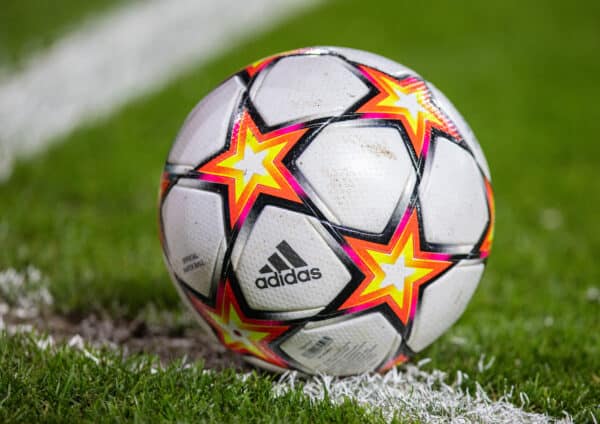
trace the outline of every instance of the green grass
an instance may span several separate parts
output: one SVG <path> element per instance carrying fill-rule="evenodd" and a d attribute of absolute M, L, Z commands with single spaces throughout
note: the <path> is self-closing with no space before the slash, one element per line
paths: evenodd
<path fill-rule="evenodd" d="M 37 348 L 34 340 L 24 335 L 8 338 L 0 336 L 0 361 L 2 372 L 0 376 L 0 422 L 83 422 L 87 423 L 131 421 L 138 422 L 233 422 L 254 423 L 277 422 L 380 423 L 384 423 L 383 418 L 375 412 L 370 412 L 350 401 L 335 405 L 328 401 L 312 402 L 298 390 L 276 397 L 272 390 L 272 377 L 253 374 L 243 382 L 235 371 L 230 370 L 216 374 L 205 374 L 200 363 L 184 370 L 181 363 L 174 363 L 163 371 L 155 372 L 148 357 L 123 358 L 110 351 L 100 352 L 101 361 L 96 363 L 76 350 L 63 347 L 52 353 Z"/>
<path fill-rule="evenodd" d="M 84 1 L 72 0 L 4 0 L 1 5 L 0 18 L 0 68 L 19 64 L 31 53 L 43 50 L 64 33 L 80 24 L 82 19 L 88 18 L 99 11 L 106 9 L 121 0 L 88 0 Z"/>
<path fill-rule="evenodd" d="M 586 298 L 586 291 L 600 281 L 597 253 L 600 249 L 600 227 L 597 222 L 600 191 L 597 181 L 600 146 L 593 137 L 600 131 L 597 113 L 600 31 L 600 5 L 596 2 L 530 4 L 514 0 L 500 3 L 432 1 L 423 9 L 393 1 L 383 2 L 373 9 L 358 1 L 328 4 L 292 20 L 269 33 L 240 45 L 209 65 L 185 75 L 160 92 L 132 104 L 107 121 L 79 130 L 39 159 L 20 164 L 10 182 L 0 188 L 0 249 L 0 269 L 34 264 L 50 277 L 58 308 L 62 313 L 81 314 L 103 309 L 132 316 L 150 302 L 166 308 L 181 307 L 162 264 L 156 233 L 156 195 L 159 173 L 175 133 L 192 106 L 225 76 L 260 56 L 305 45 L 328 44 L 351 46 L 381 53 L 420 71 L 451 98 L 475 129 L 491 165 L 497 204 L 497 238 L 484 279 L 463 319 L 447 335 L 420 356 L 433 358 L 432 366 L 452 372 L 462 370 L 481 383 L 494 397 L 511 387 L 529 394 L 527 409 L 559 416 L 564 409 L 581 421 L 590 420 L 590 411 L 597 413 L 600 396 L 600 335 L 599 304 Z M 559 211 L 563 222 L 556 230 L 544 228 L 540 216 L 549 208 Z M 481 374 L 476 369 L 480 354 L 496 357 L 495 366 Z M 78 408 L 86 409 L 85 399 L 74 402 Z M 123 387 L 116 385 L 114 394 L 129 392 Z M 465 344 L 452 343 L 454 337 L 463 337 Z"/>

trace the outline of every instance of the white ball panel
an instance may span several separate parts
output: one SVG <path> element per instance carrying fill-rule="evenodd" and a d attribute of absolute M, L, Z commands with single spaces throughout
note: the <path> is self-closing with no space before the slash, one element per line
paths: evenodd
<path fill-rule="evenodd" d="M 392 325 L 379 313 L 371 313 L 341 321 L 339 318 L 323 321 L 310 323 L 297 333 L 281 344 L 281 349 L 292 358 L 303 365 L 312 373 L 324 373 L 332 375 L 347 375 L 364 373 L 372 370 L 388 357 L 392 349 L 397 346 L 401 337 L 394 329 Z"/>
<path fill-rule="evenodd" d="M 323 203 L 323 212 L 329 220 L 337 224 L 373 233 L 381 233 L 389 221 L 403 193 L 409 197 L 417 177 L 410 157 L 398 130 L 386 127 L 353 126 L 347 123 L 338 123 L 326 127 L 310 144 L 297 161 L 298 167 L 316 193 L 315 204 Z"/>
<path fill-rule="evenodd" d="M 209 324 L 203 317 L 195 308 L 185 292 L 181 285 L 177 283 L 173 272 L 167 261 L 167 269 L 169 274 L 171 278 L 174 283 L 175 287 L 181 298 L 187 306 L 189 311 L 192 311 L 192 314 L 196 320 L 200 327 L 205 333 L 207 337 L 209 343 L 216 346 L 221 346 L 220 341 L 215 334 Z"/>
<path fill-rule="evenodd" d="M 327 50 L 338 53 L 350 61 L 360 63 L 394 76 L 401 76 L 409 74 L 414 75 L 418 75 L 413 70 L 402 65 L 385 57 L 372 53 L 355 49 L 340 47 L 323 47 Z"/>
<path fill-rule="evenodd" d="M 368 93 L 368 88 L 359 78 L 352 73 L 341 59 L 331 56 L 292 56 L 280 60 L 272 67 L 259 74 L 250 91 L 250 97 L 262 117 L 269 126 L 295 120 L 339 115 Z"/>
<path fill-rule="evenodd" d="M 456 144 L 444 138 L 437 138 L 433 144 L 433 162 L 428 174 L 419 186 L 419 193 L 421 201 L 425 238 L 428 242 L 454 245 L 473 245 L 480 239 L 489 219 L 483 178 L 473 158 L 467 151 Z"/>
<path fill-rule="evenodd" d="M 244 85 L 238 77 L 232 77 L 208 94 L 192 111 L 184 123 L 169 154 L 168 160 L 171 164 L 197 166 L 216 153 L 225 145 L 228 128 L 234 111 L 238 104 L 245 89 Z"/>
<path fill-rule="evenodd" d="M 467 265 L 459 264 L 431 284 L 426 287 L 423 294 L 422 301 L 417 310 L 410 336 L 407 341 L 407 345 L 415 352 L 419 352 L 433 342 L 458 320 L 463 313 L 481 278 L 484 268 L 484 264 Z"/>
<path fill-rule="evenodd" d="M 306 312 L 306 315 L 313 315 L 332 300 L 350 280 L 349 272 L 332 251 L 315 227 L 321 224 L 315 219 L 302 214 L 268 205 L 261 213 L 253 227 L 246 243 L 236 243 L 232 253 L 232 262 L 245 299 L 253 309 L 276 312 Z M 275 272 L 279 260 L 288 268 L 279 272 Z M 283 241 L 287 244 L 288 249 L 280 247 Z M 260 272 L 266 267 L 272 271 Z M 294 264 L 294 260 L 305 264 Z M 285 284 L 280 284 L 283 278 Z"/>
<path fill-rule="evenodd" d="M 449 99 L 438 89 L 433 84 L 428 83 L 436 101 L 447 115 L 456 125 L 460 133 L 464 138 L 466 143 L 473 153 L 477 161 L 487 178 L 491 181 L 491 175 L 487 161 L 479 143 L 474 133 L 464 118 Z"/>
<path fill-rule="evenodd" d="M 169 191 L 162 208 L 162 215 L 165 237 L 170 264 L 177 276 L 203 295 L 208 296 L 213 283 L 215 271 L 220 269 L 222 258 L 226 249 L 225 230 L 222 212 L 222 199 L 218 194 L 192 188 L 177 185 Z"/>

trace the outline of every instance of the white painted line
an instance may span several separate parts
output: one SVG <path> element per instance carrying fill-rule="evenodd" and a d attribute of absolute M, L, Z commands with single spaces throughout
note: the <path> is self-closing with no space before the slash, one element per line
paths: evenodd
<path fill-rule="evenodd" d="M 48 281 L 36 267 L 30 265 L 22 271 L 12 268 L 0 270 L 0 332 L 5 331 L 10 334 L 33 331 L 33 327 L 29 321 L 39 316 L 41 310 L 53 306 L 53 298 L 48 288 Z M 15 318 L 22 322 L 15 324 L 5 323 L 4 318 L 10 314 Z"/>
<path fill-rule="evenodd" d="M 50 141 L 57 139 L 83 123 L 105 116 L 132 99 L 156 89 L 183 72 L 203 63 L 245 37 L 253 38 L 260 32 L 298 11 L 314 5 L 316 0 L 173 0 L 151 0 L 130 3 L 84 25 L 58 42 L 47 51 L 29 60 L 21 73 L 0 77 L 0 178 L 8 176 L 12 160 L 44 149 Z"/>
<path fill-rule="evenodd" d="M 527 412 L 511 403 L 512 394 L 507 394 L 493 401 L 477 383 L 473 394 L 461 388 L 462 382 L 467 376 L 460 371 L 454 384 L 448 384 L 446 374 L 438 370 L 427 372 L 414 365 L 408 365 L 398 369 L 392 369 L 384 375 L 370 374 L 341 378 L 321 376 L 304 379 L 294 372 L 284 374 L 275 386 L 276 394 L 282 394 L 302 386 L 303 393 L 315 401 L 323 400 L 327 394 L 328 399 L 334 403 L 341 403 L 348 398 L 372 410 L 379 410 L 388 421 L 397 416 L 402 422 L 447 423 L 533 423 L 572 423 L 571 418 L 567 416 L 561 419 L 542 414 Z M 517 398 L 521 401 L 522 405 L 526 404 L 527 396 L 522 392 Z"/>

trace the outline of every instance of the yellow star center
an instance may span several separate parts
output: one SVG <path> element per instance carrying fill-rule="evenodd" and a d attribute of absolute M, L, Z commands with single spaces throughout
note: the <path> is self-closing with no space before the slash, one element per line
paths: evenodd
<path fill-rule="evenodd" d="M 365 295 L 381 289 L 386 289 L 398 295 L 401 302 L 404 291 L 411 283 L 418 280 L 429 273 L 432 270 L 424 267 L 415 260 L 414 253 L 413 236 L 410 234 L 404 246 L 397 245 L 391 253 L 368 250 L 367 253 L 372 257 L 376 264 L 374 271 L 375 276 L 371 284 L 367 287 L 363 293 Z"/>
<path fill-rule="evenodd" d="M 285 140 L 275 144 L 268 143 L 260 143 L 254 133 L 247 127 L 245 136 L 240 137 L 240 142 L 236 153 L 218 163 L 218 167 L 229 168 L 234 175 L 235 181 L 235 198 L 238 202 L 245 192 L 250 192 L 255 187 L 260 185 L 277 189 L 281 188 L 277 181 L 274 177 L 278 172 L 273 163 L 273 161 L 285 145 Z"/>
<path fill-rule="evenodd" d="M 222 336 L 224 344 L 229 347 L 236 348 L 242 348 L 255 355 L 264 358 L 264 354 L 259 347 L 258 342 L 268 336 L 270 333 L 255 330 L 245 325 L 237 313 L 234 307 L 230 307 L 228 316 L 226 318 L 209 311 L 210 316 L 222 331 Z"/>

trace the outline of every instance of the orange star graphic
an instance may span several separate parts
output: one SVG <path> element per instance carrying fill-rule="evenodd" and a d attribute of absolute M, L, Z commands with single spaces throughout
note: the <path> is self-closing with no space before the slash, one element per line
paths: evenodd
<path fill-rule="evenodd" d="M 227 185 L 231 226 L 233 227 L 240 218 L 243 220 L 260 194 L 266 194 L 296 202 L 302 202 L 294 187 L 299 188 L 298 184 L 287 168 L 282 162 L 283 158 L 307 130 L 300 125 L 295 125 L 263 134 L 259 130 L 249 114 L 246 110 L 234 127 L 229 149 L 198 168 L 202 179 Z"/>
<path fill-rule="evenodd" d="M 163 198 L 168 188 L 171 183 L 171 180 L 168 172 L 164 171 L 161 175 L 159 190 L 159 195 L 158 193 L 159 200 Z"/>
<path fill-rule="evenodd" d="M 388 243 L 383 244 L 347 237 L 346 239 L 351 249 L 350 253 L 365 276 L 364 280 L 340 308 L 356 311 L 387 303 L 402 322 L 406 325 L 414 315 L 420 286 L 429 281 L 451 266 L 448 255 L 423 251 L 420 246 L 417 212 L 413 209 L 408 211 Z"/>
<path fill-rule="evenodd" d="M 490 223 L 482 244 L 480 248 L 481 255 L 482 259 L 488 257 L 493 243 L 494 238 L 495 220 L 495 202 L 491 184 L 486 178 L 485 182 L 486 188 L 486 195 L 488 203 L 490 215 Z"/>
<path fill-rule="evenodd" d="M 242 311 L 228 282 L 217 296 L 217 304 L 214 311 L 188 292 L 188 297 L 197 311 L 203 316 L 216 331 L 221 342 L 230 349 L 242 354 L 249 354 L 281 367 L 287 367 L 286 363 L 269 348 L 268 343 L 276 338 L 289 328 L 277 322 L 247 318 Z"/>
<path fill-rule="evenodd" d="M 404 354 L 401 353 L 392 358 L 379 368 L 378 372 L 383 373 L 395 367 L 408 361 L 409 357 Z"/>
<path fill-rule="evenodd" d="M 410 139 L 416 153 L 418 157 L 428 149 L 431 135 L 431 129 L 435 128 L 457 139 L 461 138 L 455 126 L 432 101 L 432 95 L 423 80 L 415 76 L 411 76 L 398 80 L 372 68 L 360 65 L 359 68 L 365 77 L 375 85 L 379 93 L 359 108 L 357 112 L 364 114 L 368 117 L 400 120 Z"/>

